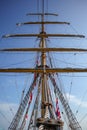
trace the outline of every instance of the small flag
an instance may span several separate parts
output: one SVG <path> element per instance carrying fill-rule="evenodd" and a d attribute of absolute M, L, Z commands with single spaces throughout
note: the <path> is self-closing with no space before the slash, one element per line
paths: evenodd
<path fill-rule="evenodd" d="M 26 120 L 28 118 L 28 114 L 26 114 L 25 116 Z"/>
<path fill-rule="evenodd" d="M 32 100 L 32 92 L 30 93 L 29 104 L 30 104 Z"/>
<path fill-rule="evenodd" d="M 56 112 L 55 110 L 56 115 L 58 118 L 59 120 L 61 117 L 59 107 L 58 102 L 58 98 L 56 98 Z"/>

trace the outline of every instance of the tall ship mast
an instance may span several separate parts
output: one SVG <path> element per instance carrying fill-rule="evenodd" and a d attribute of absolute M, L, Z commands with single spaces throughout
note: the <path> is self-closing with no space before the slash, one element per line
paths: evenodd
<path fill-rule="evenodd" d="M 55 38 L 53 37 L 60 38 L 85 38 L 85 36 L 84 35 L 74 34 L 56 33 L 58 34 L 51 33 L 47 33 L 45 27 L 47 25 L 55 26 L 56 25 L 70 25 L 70 23 L 69 22 L 61 21 L 56 21 L 52 20 L 50 21 L 46 21 L 45 18 L 46 16 L 50 17 L 51 16 L 57 17 L 58 15 L 59 14 L 45 12 L 45 1 L 43 0 L 41 2 L 42 12 L 38 13 L 34 13 L 26 14 L 34 17 L 38 16 L 40 17 L 40 21 L 27 22 L 21 23 L 17 23 L 17 26 L 28 25 L 40 25 L 40 32 L 38 33 L 17 34 L 8 34 L 3 36 L 3 38 L 11 38 L 9 37 L 16 38 L 14 37 L 22 38 L 26 38 L 35 37 L 39 42 L 39 43 L 38 47 L 34 48 L 8 48 L 0 49 L 0 52 L 24 52 L 22 53 L 29 52 L 37 52 L 36 55 L 35 67 L 33 68 L 0 68 L 0 72 L 3 73 L 33 73 L 33 79 L 28 89 L 24 95 L 24 89 L 22 92 L 21 100 L 17 111 L 8 128 L 8 130 L 64 130 L 64 126 L 65 122 L 63 120 L 61 115 L 63 114 L 60 109 L 60 102 L 65 112 L 68 122 L 68 129 L 71 130 L 82 130 L 81 126 L 80 125 L 70 107 L 68 101 L 62 92 L 60 87 L 58 81 L 56 81 L 56 76 L 57 78 L 59 73 L 68 73 L 87 72 L 87 69 L 77 68 L 66 68 L 60 67 L 55 68 L 53 65 L 52 60 L 50 53 L 51 52 L 62 52 L 60 53 L 69 52 L 87 52 L 87 49 L 75 48 L 59 48 L 57 47 L 53 48 L 49 48 L 47 44 L 47 40 L 49 40 L 49 38 Z"/>

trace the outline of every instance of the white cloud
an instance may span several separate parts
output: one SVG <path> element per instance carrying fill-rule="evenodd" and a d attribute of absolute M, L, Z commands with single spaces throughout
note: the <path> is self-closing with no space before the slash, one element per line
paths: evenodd
<path fill-rule="evenodd" d="M 69 95 L 68 93 L 66 94 L 67 98 L 69 98 L 71 103 L 75 103 L 76 105 L 80 105 L 81 103 L 81 107 L 86 108 L 87 108 L 87 101 L 82 101 L 79 99 L 74 95 Z"/>
<path fill-rule="evenodd" d="M 0 103 L 0 110 L 6 112 L 10 110 L 10 108 L 13 108 L 15 110 L 18 106 L 18 104 L 12 103 Z"/>
<path fill-rule="evenodd" d="M 18 106 L 18 104 L 12 103 L 7 103 L 3 102 L 5 103 L 0 103 L 0 127 L 4 129 L 5 130 L 7 130 L 8 126 L 9 126 L 11 121 L 12 121 L 12 119 L 14 116 L 17 110 Z"/>

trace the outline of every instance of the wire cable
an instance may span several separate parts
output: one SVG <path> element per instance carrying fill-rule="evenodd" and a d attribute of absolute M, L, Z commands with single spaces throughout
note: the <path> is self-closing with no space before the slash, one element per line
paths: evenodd
<path fill-rule="evenodd" d="M 86 113 L 79 122 L 81 123 L 87 116 L 87 113 Z"/>
<path fill-rule="evenodd" d="M 10 122 L 4 114 L 4 112 L 3 114 L 0 110 L 0 113 L 5 120 L 10 124 Z"/>
<path fill-rule="evenodd" d="M 87 94 L 87 90 L 86 90 L 83 95 L 80 103 L 77 110 L 76 109 L 76 114 L 78 114 L 79 110 L 80 109 L 83 102 L 84 98 L 86 95 Z"/>

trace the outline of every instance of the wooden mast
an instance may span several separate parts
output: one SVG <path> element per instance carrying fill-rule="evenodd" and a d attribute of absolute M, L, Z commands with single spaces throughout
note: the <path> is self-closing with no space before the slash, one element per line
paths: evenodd
<path fill-rule="evenodd" d="M 45 52 L 42 52 L 41 55 L 41 64 L 42 68 L 44 71 L 42 74 L 42 99 L 41 112 L 41 117 L 44 117 L 45 111 L 44 107 L 45 97 L 45 72 L 46 58 L 45 60 L 46 56 Z M 44 19 L 44 0 L 42 0 L 42 15 L 41 19 L 42 23 L 41 26 L 41 32 L 39 32 L 43 35 L 45 33 L 44 30 L 44 23 L 43 25 Z M 40 44 L 41 48 L 45 48 L 45 39 L 43 36 L 41 39 L 41 44 L 40 42 L 41 46 Z"/>

